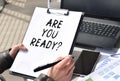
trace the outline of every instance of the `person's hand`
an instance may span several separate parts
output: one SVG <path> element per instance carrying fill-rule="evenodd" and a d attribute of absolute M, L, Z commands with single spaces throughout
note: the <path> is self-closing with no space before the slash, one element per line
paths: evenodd
<path fill-rule="evenodd" d="M 70 81 L 73 73 L 74 67 L 75 69 L 74 63 L 72 59 L 72 57 L 73 56 L 69 55 L 63 58 L 62 57 L 56 60 L 63 60 L 61 61 L 57 64 L 51 68 L 49 70 L 47 74 L 47 75 L 53 79 L 55 81 Z"/>
<path fill-rule="evenodd" d="M 16 58 L 14 57 L 16 56 L 18 51 L 20 50 L 27 51 L 27 49 L 23 44 L 19 44 L 14 46 L 13 46 L 10 51 L 9 53 L 12 58 Z"/>

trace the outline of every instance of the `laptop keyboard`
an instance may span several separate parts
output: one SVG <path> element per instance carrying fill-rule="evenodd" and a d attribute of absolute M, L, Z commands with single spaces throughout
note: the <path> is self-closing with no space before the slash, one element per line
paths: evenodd
<path fill-rule="evenodd" d="M 101 23 L 97 23 L 93 22 L 83 21 L 80 27 L 80 31 L 83 32 L 96 35 L 101 36 L 110 37 L 111 38 L 115 38 L 120 30 L 120 27 L 112 25 L 105 24 Z"/>

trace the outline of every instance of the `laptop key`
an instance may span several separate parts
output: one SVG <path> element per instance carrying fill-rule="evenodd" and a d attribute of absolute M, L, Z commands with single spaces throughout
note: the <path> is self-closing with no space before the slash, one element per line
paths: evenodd
<path fill-rule="evenodd" d="M 80 27 L 80 31 L 83 32 L 96 35 L 105 37 L 116 38 L 117 35 L 120 30 L 120 27 L 111 25 L 107 25 L 102 23 L 97 23 L 85 21 L 83 21 Z"/>

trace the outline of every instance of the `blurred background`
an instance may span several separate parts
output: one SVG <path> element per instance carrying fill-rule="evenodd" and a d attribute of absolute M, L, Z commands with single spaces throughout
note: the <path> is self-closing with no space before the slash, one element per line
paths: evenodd
<path fill-rule="evenodd" d="M 4 8 L 2 12 L 0 14 L 0 51 L 6 50 L 7 49 L 19 43 L 21 43 L 27 28 L 31 19 L 33 12 L 36 6 L 37 7 L 42 7 L 46 8 L 48 7 L 47 5 L 48 1 L 46 0 L 6 0 L 7 2 L 7 3 Z M 24 81 L 24 79 L 20 77 L 11 75 L 9 74 L 9 70 L 6 71 L 2 74 L 6 80 L 7 81 Z M 60 0 L 50 0 L 52 1 L 51 6 L 53 8 L 59 8 L 60 6 Z"/>

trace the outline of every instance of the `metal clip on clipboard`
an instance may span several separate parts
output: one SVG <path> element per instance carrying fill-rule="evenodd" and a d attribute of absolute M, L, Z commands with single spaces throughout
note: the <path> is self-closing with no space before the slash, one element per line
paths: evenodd
<path fill-rule="evenodd" d="M 52 9 L 51 6 L 51 0 L 48 0 L 48 6 L 47 13 L 50 14 L 55 14 L 68 16 L 69 14 L 69 10 L 65 9 Z"/>

